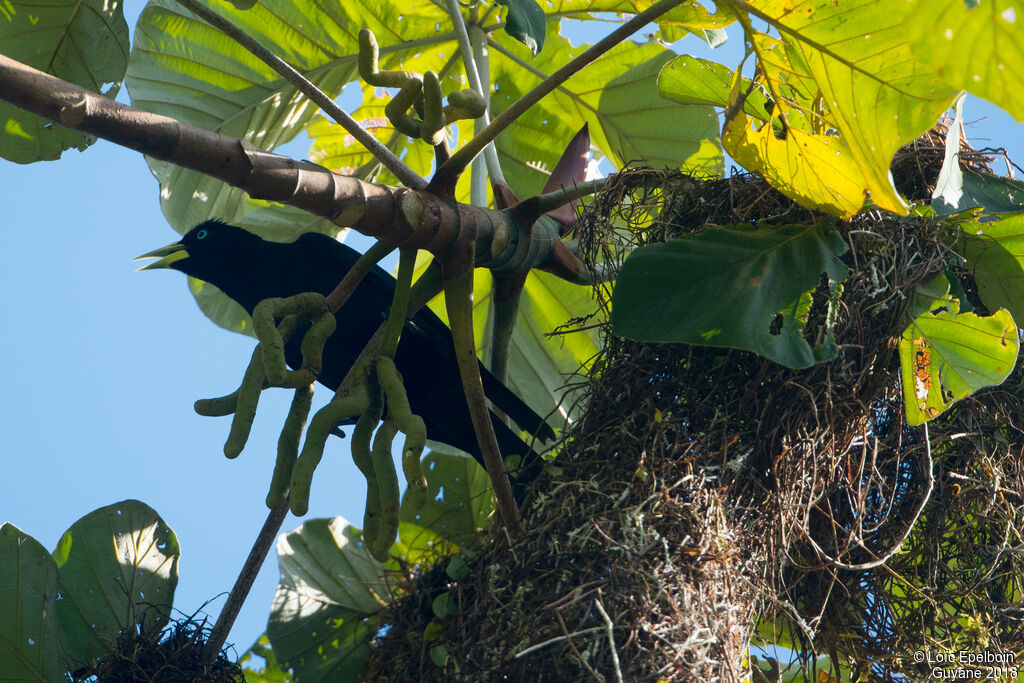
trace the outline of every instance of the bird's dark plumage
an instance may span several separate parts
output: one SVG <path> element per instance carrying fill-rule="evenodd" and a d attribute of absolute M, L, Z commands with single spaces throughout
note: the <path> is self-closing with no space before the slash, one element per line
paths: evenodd
<path fill-rule="evenodd" d="M 288 296 L 309 291 L 329 294 L 361 255 L 355 250 L 323 234 L 307 233 L 290 243 L 269 242 L 240 228 L 217 221 L 206 221 L 185 234 L 179 242 L 145 255 L 165 257 L 147 267 L 168 267 L 213 284 L 251 313 L 262 299 Z M 482 463 L 482 457 L 471 422 L 458 371 L 450 329 L 426 307 L 406 322 L 394 360 L 403 377 L 412 411 L 425 421 L 428 438 L 462 449 Z M 319 382 L 335 390 L 371 336 L 385 319 L 396 285 L 394 278 L 379 267 L 372 270 L 337 314 L 337 328 L 326 344 Z M 484 391 L 492 403 L 528 432 L 546 440 L 554 436 L 553 431 L 537 413 L 481 366 Z M 540 460 L 514 431 L 492 414 L 492 421 L 503 456 L 521 455 L 524 478 L 530 478 Z M 286 362 L 294 368 L 302 364 L 297 335 L 286 346 Z"/>

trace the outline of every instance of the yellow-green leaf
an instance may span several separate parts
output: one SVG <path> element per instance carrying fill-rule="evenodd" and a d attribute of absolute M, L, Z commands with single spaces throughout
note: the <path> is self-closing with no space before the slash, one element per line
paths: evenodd
<path fill-rule="evenodd" d="M 1014 0 L 982 0 L 969 9 L 964 0 L 909 0 L 901 4 L 906 15 L 912 48 L 919 59 L 926 63 L 934 64 L 940 77 L 950 86 L 968 91 L 1005 109 L 1019 121 L 1024 120 L 1024 75 L 1020 67 L 1024 60 L 1024 8 Z"/>
<path fill-rule="evenodd" d="M 741 111 L 726 122 L 722 137 L 723 145 L 736 161 L 749 170 L 761 173 L 770 183 L 784 194 L 804 205 L 813 207 L 837 216 L 848 217 L 860 210 L 865 202 L 866 179 L 841 138 L 834 136 L 815 135 L 796 128 L 790 128 L 786 131 L 777 131 L 769 124 L 756 125 L 760 122 Z"/>
<path fill-rule="evenodd" d="M 908 424 L 915 425 L 929 421 L 947 409 L 955 402 L 984 387 L 1002 383 L 1015 366 L 1019 348 L 1017 327 L 1009 312 L 1002 308 L 989 317 L 960 312 L 960 302 L 949 295 L 949 281 L 941 274 L 918 287 L 910 309 L 911 319 L 899 342 L 902 384 Z"/>
<path fill-rule="evenodd" d="M 769 23 L 780 34 L 786 53 L 766 51 L 757 31 L 748 28 L 747 38 L 753 43 L 762 67 L 766 69 L 765 83 L 781 112 L 799 113 L 811 122 L 814 136 L 840 138 L 863 179 L 863 187 L 877 206 L 902 214 L 908 208 L 892 184 L 889 168 L 893 155 L 903 145 L 930 128 L 950 104 L 958 89 L 945 84 L 931 64 L 917 59 L 910 48 L 905 18 L 892 2 L 876 0 L 754 0 L 746 6 L 751 15 Z M 794 85 L 786 77 L 813 78 L 813 106 L 787 99 L 786 86 Z M 815 154 L 803 161 L 814 165 L 803 174 L 827 174 L 831 165 L 826 155 Z M 844 206 L 860 201 L 858 197 L 842 196 Z M 842 172 L 848 181 L 855 180 L 852 173 Z"/>

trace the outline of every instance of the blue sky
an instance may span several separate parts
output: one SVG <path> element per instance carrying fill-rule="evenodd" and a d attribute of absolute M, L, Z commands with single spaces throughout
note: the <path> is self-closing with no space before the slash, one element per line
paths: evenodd
<path fill-rule="evenodd" d="M 0 181 L 5 197 L 2 221 L 4 237 L 0 289 L 5 295 L 6 330 L 1 336 L 0 451 L 5 469 L 0 479 L 0 521 L 10 521 L 51 549 L 70 524 L 91 510 L 130 497 L 150 504 L 177 533 L 182 550 L 176 608 L 190 614 L 212 599 L 205 611 L 214 619 L 266 515 L 264 500 L 275 456 L 277 432 L 287 410 L 289 393 L 279 389 L 264 394 L 248 448 L 235 462 L 220 452 L 230 424 L 227 418 L 202 418 L 191 410 L 195 399 L 228 393 L 237 386 L 254 344 L 250 338 L 228 333 L 208 322 L 195 306 L 182 275 L 171 271 L 137 272 L 133 257 L 176 239 L 159 210 L 158 185 L 140 155 L 101 140 L 84 153 L 69 152 L 58 162 L 21 166 L 0 160 Z M 334 439 L 314 479 L 309 517 L 342 515 L 358 525 L 362 517 L 364 486 L 344 443 Z M 967 129 L 974 146 L 1006 146 L 1014 159 L 1024 160 L 1024 128 L 994 108 L 970 97 L 964 109 L 967 122 L 985 119 Z M 240 654 L 263 632 L 277 580 L 276 560 L 271 554 L 230 637 Z M 694 38 L 687 38 L 674 49 L 737 64 L 738 45 L 710 53 Z M 131 27 L 145 3 L 127 0 L 126 14 Z M 308 153 L 305 143 L 295 142 L 284 151 L 300 158 Z M 283 529 L 295 528 L 301 521 L 290 516 Z M 326 392 L 318 392 L 318 405 L 328 399 Z"/>

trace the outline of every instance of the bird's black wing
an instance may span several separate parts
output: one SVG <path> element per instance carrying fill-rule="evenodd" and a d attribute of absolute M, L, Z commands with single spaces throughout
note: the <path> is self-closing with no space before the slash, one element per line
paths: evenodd
<path fill-rule="evenodd" d="M 543 440 L 554 439 L 554 431 L 536 412 L 481 364 L 480 369 L 485 393 L 490 401 L 527 432 Z M 406 322 L 405 331 L 419 337 L 421 341 L 429 342 L 435 352 L 441 354 L 447 363 L 455 364 L 454 348 L 450 330 L 441 319 L 425 306 Z M 330 237 L 316 233 L 308 233 L 299 238 L 329 258 L 339 273 L 347 272 L 359 257 L 358 252 Z M 366 276 L 360 286 L 360 298 L 390 302 L 396 287 L 396 280 L 387 271 L 375 266 Z M 375 290 L 377 296 L 370 298 L 364 288 Z M 381 310 L 381 319 L 385 318 L 386 312 Z"/>

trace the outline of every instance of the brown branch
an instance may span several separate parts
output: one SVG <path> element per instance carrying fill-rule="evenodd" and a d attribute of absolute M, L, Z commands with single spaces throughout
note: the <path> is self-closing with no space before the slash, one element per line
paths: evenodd
<path fill-rule="evenodd" d="M 445 301 L 463 387 L 474 429 L 492 485 L 501 522 L 514 538 L 522 537 L 524 530 L 518 509 L 492 425 L 480 374 L 473 330 L 473 276 L 474 247 L 472 242 L 462 242 L 454 247 L 451 253 L 445 255 L 441 265 L 444 272 Z"/>
<path fill-rule="evenodd" d="M 321 166 L 264 151 L 245 141 L 208 131 L 170 118 L 124 105 L 0 55 L 0 98 L 18 107 L 65 126 L 102 138 L 161 160 L 208 175 L 247 192 L 251 197 L 289 204 L 326 218 L 339 225 L 355 227 L 365 234 L 374 235 L 401 230 L 407 235 L 410 229 L 397 209 L 400 193 L 412 191 L 375 184 L 336 174 Z"/>
<path fill-rule="evenodd" d="M 287 497 L 282 505 L 271 510 L 257 538 L 218 618 L 203 651 L 203 661 L 209 665 L 214 662 L 223 647 L 229 633 L 269 551 L 281 527 L 289 509 L 289 502 Z"/>
<path fill-rule="evenodd" d="M 638 14 L 557 71 L 494 118 L 488 126 L 456 152 L 449 161 L 440 167 L 430 184 L 443 187 L 461 174 L 483 148 L 514 122 L 527 110 L 586 66 L 650 22 L 680 4 L 683 0 L 661 0 L 646 10 Z"/>

